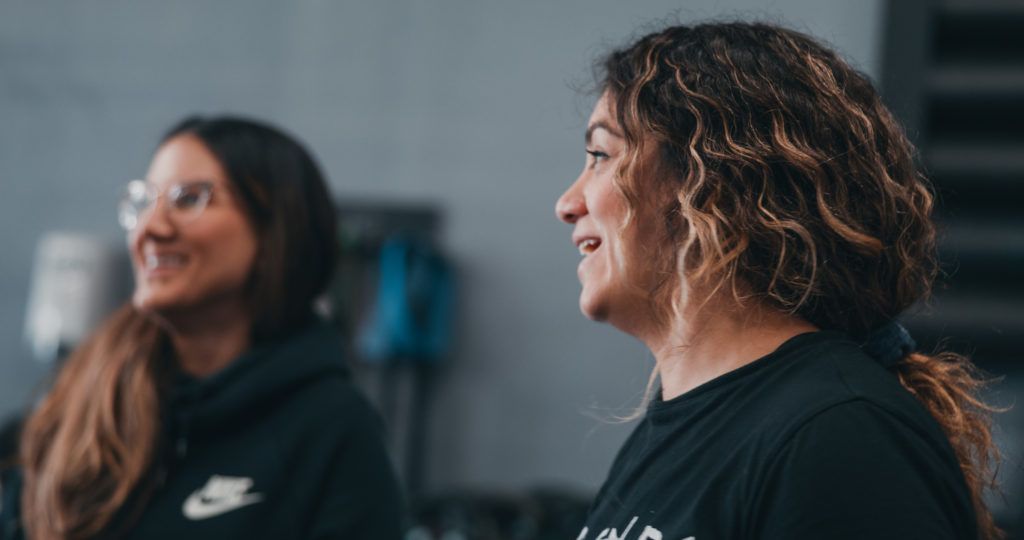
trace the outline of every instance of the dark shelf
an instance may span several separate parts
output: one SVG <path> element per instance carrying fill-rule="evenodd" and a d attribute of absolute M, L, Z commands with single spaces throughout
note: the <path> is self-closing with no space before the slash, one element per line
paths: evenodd
<path fill-rule="evenodd" d="M 1024 55 L 1024 10 L 1020 2 L 946 2 L 938 10 L 932 44 L 933 57 L 939 64 L 966 60 L 976 64 L 995 64 L 1019 62 Z"/>
<path fill-rule="evenodd" d="M 1024 68 L 1019 61 L 1010 64 L 981 66 L 972 63 L 950 64 L 938 66 L 929 75 L 928 86 L 931 97 L 948 102 L 971 101 L 1005 100 L 1003 104 L 1016 105 L 1013 101 L 1024 95 Z"/>
<path fill-rule="evenodd" d="M 990 141 L 998 144 L 1017 143 L 1024 147 L 1024 88 L 1019 92 L 996 96 L 981 94 L 965 94 L 954 97 L 933 96 L 927 105 L 927 127 L 932 137 L 949 142 L 971 142 Z"/>
<path fill-rule="evenodd" d="M 926 165 L 933 176 L 966 176 L 979 175 L 1010 179 L 1015 182 L 1024 182 L 1024 142 L 1008 141 L 944 140 L 935 140 L 923 150 Z"/>
<path fill-rule="evenodd" d="M 1018 299 L 999 297 L 982 297 L 975 295 L 960 295 L 949 294 L 935 297 L 928 305 L 906 316 L 907 325 L 926 351 L 941 344 L 946 348 L 962 353 L 993 358 L 1020 358 L 1020 342 L 1024 337 L 1024 308 Z"/>
<path fill-rule="evenodd" d="M 1018 181 L 980 175 L 944 176 L 932 174 L 932 180 L 936 184 L 937 206 L 934 214 L 939 221 L 945 223 L 960 223 L 968 229 L 975 228 L 975 223 L 989 231 L 987 221 L 1018 221 L 1022 215 L 1021 202 L 1024 198 L 1024 177 Z"/>

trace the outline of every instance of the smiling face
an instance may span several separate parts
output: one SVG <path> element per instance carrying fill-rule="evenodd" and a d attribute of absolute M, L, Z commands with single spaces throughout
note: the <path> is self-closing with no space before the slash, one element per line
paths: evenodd
<path fill-rule="evenodd" d="M 643 234 L 639 215 L 627 224 L 629 208 L 625 198 L 615 184 L 618 168 L 626 152 L 626 141 L 610 108 L 608 96 L 604 94 L 595 106 L 586 131 L 586 162 L 580 176 L 557 201 L 555 210 L 560 220 L 575 226 L 571 239 L 583 258 L 576 270 L 582 286 L 580 298 L 580 309 L 589 319 L 607 322 L 626 332 L 637 335 L 642 333 L 653 317 L 650 280 L 642 259 L 640 245 Z"/>
<path fill-rule="evenodd" d="M 136 284 L 132 302 L 138 309 L 168 316 L 225 306 L 244 306 L 245 291 L 254 263 L 258 247 L 257 238 L 249 221 L 231 189 L 231 183 L 217 159 L 197 137 L 186 134 L 170 138 L 155 153 L 145 181 L 163 195 L 140 218 L 129 239 Z M 167 194 L 174 186 L 207 181 L 212 185 L 210 200 L 200 215 L 190 220 L 182 219 L 168 208 Z"/>

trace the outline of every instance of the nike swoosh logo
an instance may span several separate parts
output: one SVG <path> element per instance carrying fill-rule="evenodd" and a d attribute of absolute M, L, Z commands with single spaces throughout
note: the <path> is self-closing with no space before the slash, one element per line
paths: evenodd
<path fill-rule="evenodd" d="M 220 515 L 254 503 L 261 502 L 262 494 L 245 494 L 217 499 L 210 499 L 203 496 L 203 488 L 192 493 L 186 500 L 183 506 L 183 513 L 188 519 L 195 520 L 206 519 Z"/>

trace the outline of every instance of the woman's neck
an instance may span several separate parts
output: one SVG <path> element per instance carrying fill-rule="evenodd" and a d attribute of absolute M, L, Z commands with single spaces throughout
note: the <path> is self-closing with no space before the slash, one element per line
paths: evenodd
<path fill-rule="evenodd" d="M 217 308 L 204 309 L 201 314 L 193 313 L 164 318 L 178 366 L 184 372 L 195 377 L 204 378 L 221 370 L 250 347 L 252 322 L 243 306 L 221 306 Z"/>
<path fill-rule="evenodd" d="M 817 330 L 815 326 L 800 318 L 774 309 L 750 305 L 739 308 L 712 312 L 707 304 L 704 309 L 683 321 L 675 321 L 668 330 L 644 340 L 655 357 L 664 400 L 669 400 L 724 374 L 750 363 L 774 351 L 783 343 L 796 335 Z"/>

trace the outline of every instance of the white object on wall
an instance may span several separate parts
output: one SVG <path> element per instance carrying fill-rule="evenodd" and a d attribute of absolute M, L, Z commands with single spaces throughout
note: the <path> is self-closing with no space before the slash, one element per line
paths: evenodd
<path fill-rule="evenodd" d="M 91 332 L 114 307 L 118 299 L 118 282 L 121 275 L 119 253 L 105 240 L 88 234 L 69 232 L 48 232 L 40 239 L 36 250 L 26 318 L 25 337 L 35 358 L 42 362 L 54 362 L 65 351 L 76 345 Z"/>

